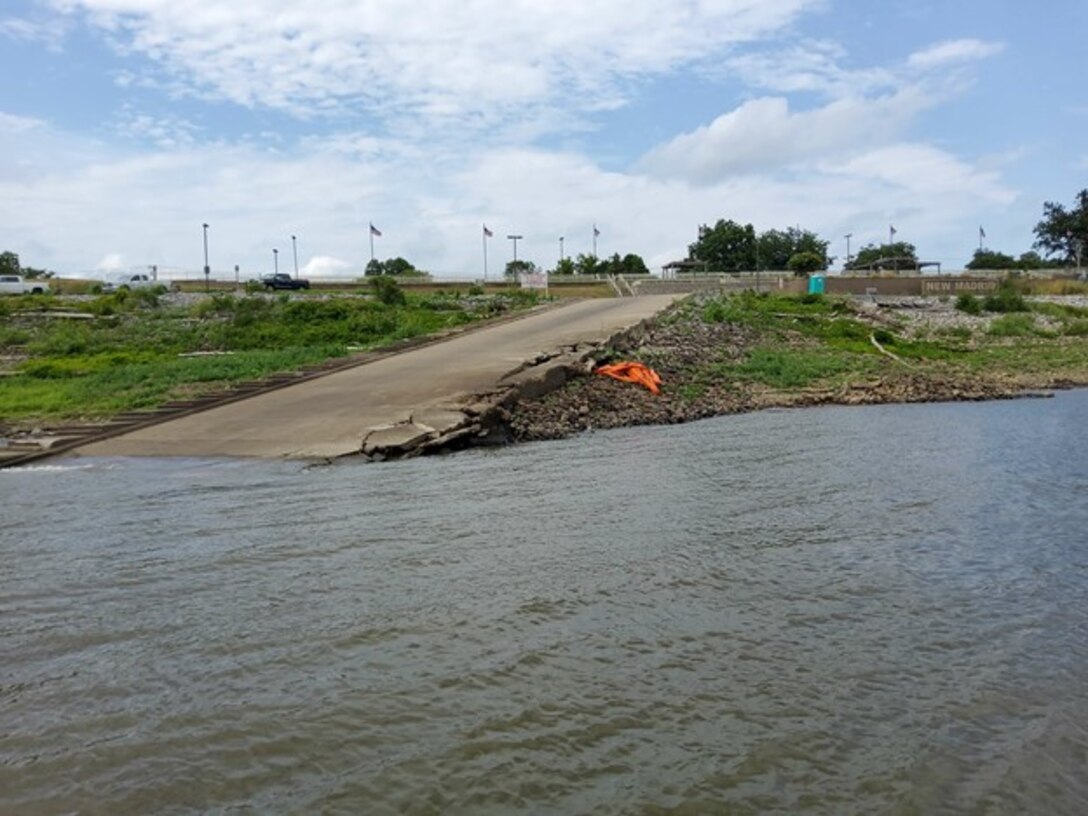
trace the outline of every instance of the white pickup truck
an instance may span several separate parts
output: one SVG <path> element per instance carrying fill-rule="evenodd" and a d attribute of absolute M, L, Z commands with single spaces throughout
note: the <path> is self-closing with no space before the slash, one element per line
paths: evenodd
<path fill-rule="evenodd" d="M 28 280 L 19 275 L 4 274 L 0 276 L 0 294 L 44 294 L 49 292 L 49 287 L 47 281 L 36 279 L 32 279 Z"/>
<path fill-rule="evenodd" d="M 111 293 L 123 289 L 149 288 L 158 284 L 155 280 L 147 274 L 138 273 L 136 274 L 126 274 L 122 276 L 117 280 L 103 282 L 101 290 L 105 293 Z"/>

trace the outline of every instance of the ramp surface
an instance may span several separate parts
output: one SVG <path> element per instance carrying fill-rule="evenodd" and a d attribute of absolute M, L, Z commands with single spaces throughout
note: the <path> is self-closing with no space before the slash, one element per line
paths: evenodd
<path fill-rule="evenodd" d="M 367 433 L 374 428 L 406 421 L 411 414 L 497 388 L 503 376 L 534 356 L 584 342 L 599 342 L 660 312 L 677 299 L 674 295 L 579 301 L 518 320 L 480 330 L 340 372 L 87 445 L 75 451 L 80 456 L 180 456 L 335 457 L 358 452 Z"/>

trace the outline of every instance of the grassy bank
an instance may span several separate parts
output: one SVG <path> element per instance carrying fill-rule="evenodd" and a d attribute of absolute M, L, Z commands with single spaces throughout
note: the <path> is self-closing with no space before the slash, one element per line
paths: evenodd
<path fill-rule="evenodd" d="M 329 296 L 211 294 L 207 297 L 165 293 L 162 289 L 128 291 L 78 300 L 45 296 L 0 299 L 0 422 L 16 426 L 76 419 L 91 420 L 205 393 L 233 383 L 248 380 L 463 325 L 536 303 L 533 293 L 499 296 L 467 296 L 452 292 L 386 297 L 387 302 L 364 294 Z"/>
<path fill-rule="evenodd" d="M 637 359 L 655 368 L 664 380 L 660 397 L 636 386 L 596 375 L 578 379 L 541 400 L 518 406 L 512 426 L 516 439 L 558 438 L 583 429 L 682 421 L 773 406 L 985 399 L 1012 396 L 1026 389 L 1088 385 L 1088 307 L 1066 303 L 1026 301 L 1005 291 L 957 311 L 955 301 L 931 302 L 924 308 L 884 308 L 847 299 L 743 293 L 730 296 L 688 299 L 670 311 L 633 346 L 603 350 L 600 361 Z"/>

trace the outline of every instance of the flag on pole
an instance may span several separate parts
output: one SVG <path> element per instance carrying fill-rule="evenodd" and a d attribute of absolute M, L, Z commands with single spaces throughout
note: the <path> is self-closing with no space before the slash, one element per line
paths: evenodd
<path fill-rule="evenodd" d="M 896 228 L 893 226 L 889 226 L 890 235 L 894 237 L 894 236 L 897 232 Z"/>
<path fill-rule="evenodd" d="M 598 237 L 601 234 L 599 230 L 595 224 L 593 226 L 593 233 L 594 237 Z"/>
<path fill-rule="evenodd" d="M 483 235 L 486 237 L 493 237 L 493 232 L 485 225 L 483 225 Z"/>
<path fill-rule="evenodd" d="M 380 237 L 382 236 L 382 232 L 371 223 L 370 223 L 369 227 L 371 236 L 375 236 Z"/>
<path fill-rule="evenodd" d="M 979 229 L 979 233 L 980 239 L 985 239 L 986 235 L 986 234 L 982 226 L 980 225 Z"/>

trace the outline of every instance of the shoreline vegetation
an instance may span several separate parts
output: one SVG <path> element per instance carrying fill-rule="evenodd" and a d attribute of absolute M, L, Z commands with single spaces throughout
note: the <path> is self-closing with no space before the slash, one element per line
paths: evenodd
<path fill-rule="evenodd" d="M 632 359 L 652 367 L 663 378 L 660 397 L 638 386 L 595 375 L 578 378 L 541 399 L 516 405 L 509 424 L 514 441 L 557 439 L 588 430 L 648 424 L 670 424 L 773 407 L 789 407 L 1002 399 L 1088 385 L 1088 297 L 1056 297 L 1027 301 L 1008 285 L 988 299 L 897 298 L 875 302 L 813 295 L 787 296 L 746 292 L 725 296 L 689 298 L 660 317 L 639 339 L 626 346 L 600 350 L 596 364 Z"/>
<path fill-rule="evenodd" d="M 646 424 L 670 424 L 764 408 L 1010 398 L 1037 390 L 1088 386 L 1088 296 L 1027 297 L 1010 281 L 989 297 L 853 299 L 846 297 L 741 292 L 727 295 L 693 295 L 672 307 L 626 345 L 598 349 L 592 356 L 596 365 L 632 359 L 656 369 L 663 381 L 660 395 L 607 377 L 588 374 L 535 401 L 520 401 L 510 409 L 507 426 L 512 441 L 554 440 L 587 430 Z M 485 295 L 473 288 L 413 294 L 387 287 L 366 292 L 327 294 L 190 294 L 151 289 L 77 298 L 40 296 L 0 299 L 0 437 L 32 436 L 69 421 L 102 422 L 125 412 L 142 410 L 402 341 L 448 330 L 538 304 L 534 292 Z"/>
<path fill-rule="evenodd" d="M 155 408 L 167 402 L 198 397 L 236 385 L 459 328 L 538 305 L 537 293 L 514 290 L 486 296 L 474 286 L 416 294 L 404 292 L 394 281 L 349 293 L 169 293 L 164 287 L 124 290 L 107 295 L 71 297 L 35 296 L 0 298 L 0 437 L 22 435 L 55 423 L 103 422 L 121 413 Z"/>

